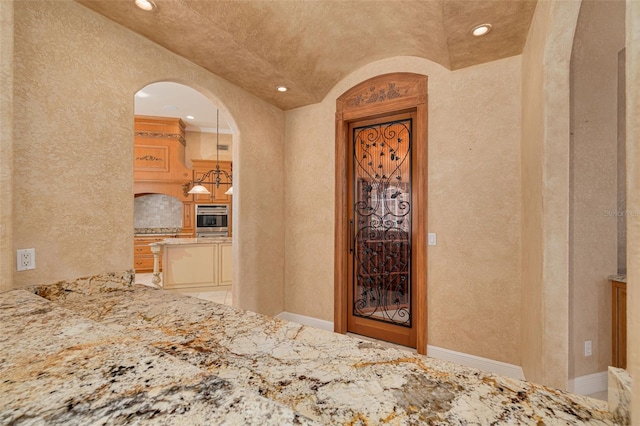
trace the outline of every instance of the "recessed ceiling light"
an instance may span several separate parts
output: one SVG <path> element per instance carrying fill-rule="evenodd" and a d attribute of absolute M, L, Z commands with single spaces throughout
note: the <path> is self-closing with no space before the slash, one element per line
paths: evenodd
<path fill-rule="evenodd" d="M 187 115 L 186 118 L 191 120 L 195 119 L 195 117 L 191 115 Z"/>
<path fill-rule="evenodd" d="M 492 24 L 482 24 L 473 28 L 471 32 L 472 34 L 473 35 L 477 37 L 485 35 L 490 32 L 492 28 Z"/>
<path fill-rule="evenodd" d="M 136 6 L 143 10 L 148 11 L 153 11 L 156 7 L 155 3 L 152 2 L 154 1 L 148 0 L 135 0 L 135 2 Z"/>
<path fill-rule="evenodd" d="M 289 89 L 287 87 L 283 86 L 278 86 L 277 89 L 277 91 L 281 92 L 285 92 Z"/>

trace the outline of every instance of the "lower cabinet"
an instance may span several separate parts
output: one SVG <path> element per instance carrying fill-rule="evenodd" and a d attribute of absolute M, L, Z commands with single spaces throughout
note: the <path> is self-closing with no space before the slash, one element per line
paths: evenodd
<path fill-rule="evenodd" d="M 626 308 L 627 298 L 626 283 L 618 281 L 612 281 L 612 366 L 626 369 L 627 359 L 626 360 L 627 344 L 627 325 L 626 316 L 627 318 Z"/>
<path fill-rule="evenodd" d="M 163 248 L 164 265 L 162 282 L 165 289 L 196 289 L 216 287 L 221 289 L 232 286 L 232 257 L 231 242 L 207 242 L 205 243 L 181 244 L 166 243 Z"/>
<path fill-rule="evenodd" d="M 195 237 L 195 208 L 193 202 L 183 202 L 182 221 L 182 227 L 181 234 L 185 237 L 191 238 Z M 188 234 L 188 236 L 184 236 L 184 234 Z"/>
<path fill-rule="evenodd" d="M 220 266 L 219 271 L 219 285 L 232 285 L 232 273 L 233 269 L 232 262 L 232 243 L 221 243 L 219 246 L 219 262 Z"/>
<path fill-rule="evenodd" d="M 153 272 L 154 264 L 154 257 L 149 246 L 150 243 L 163 241 L 167 236 L 158 237 L 136 236 L 134 239 L 134 268 L 136 273 Z M 160 257 L 160 270 L 162 270 L 162 257 Z"/>

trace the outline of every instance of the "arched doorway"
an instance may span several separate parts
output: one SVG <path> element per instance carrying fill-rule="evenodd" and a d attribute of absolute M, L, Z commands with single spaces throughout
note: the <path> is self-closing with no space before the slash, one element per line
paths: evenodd
<path fill-rule="evenodd" d="M 336 219 L 335 242 L 335 332 L 350 332 L 418 348 L 418 353 L 426 353 L 427 321 L 426 309 L 427 271 L 426 245 L 427 212 L 427 76 L 403 72 L 375 77 L 359 84 L 338 98 L 336 109 Z"/>
<path fill-rule="evenodd" d="M 143 209 L 135 209 L 136 214 L 140 211 L 154 216 L 147 218 L 134 217 L 135 229 L 134 256 L 147 249 L 149 237 L 162 240 L 167 237 L 193 238 L 200 229 L 198 212 L 206 206 L 226 206 L 228 214 L 228 236 L 232 237 L 231 228 L 233 205 L 232 196 L 223 194 L 228 188 L 217 188 L 209 194 L 188 194 L 188 190 L 209 171 L 218 167 L 228 171 L 230 187 L 232 171 L 233 133 L 226 119 L 224 110 L 212 100 L 197 90 L 183 84 L 166 81 L 160 81 L 144 86 L 135 95 L 134 191 L 138 204 L 145 204 Z M 179 290 L 204 299 L 231 304 L 232 256 L 231 241 L 219 246 L 220 259 L 225 259 L 225 273 L 216 273 L 215 287 L 209 286 L 207 281 L 194 283 L 193 287 L 186 285 Z M 182 209 L 172 208 L 158 204 L 156 208 L 145 205 L 154 200 L 161 201 L 163 196 L 169 196 L 182 204 Z M 150 278 L 146 276 L 135 279 L 145 284 Z M 145 223 L 154 225 L 147 228 L 139 227 Z M 159 267 L 162 268 L 162 258 Z"/>

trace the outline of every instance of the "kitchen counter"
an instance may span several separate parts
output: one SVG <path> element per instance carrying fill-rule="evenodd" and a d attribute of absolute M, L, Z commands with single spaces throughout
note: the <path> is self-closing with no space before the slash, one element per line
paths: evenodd
<path fill-rule="evenodd" d="M 157 246 L 168 245 L 179 245 L 202 244 L 211 244 L 218 243 L 231 242 L 233 238 L 229 237 L 201 237 L 199 238 L 175 238 L 167 239 L 163 241 L 155 243 L 150 244 L 150 246 L 157 245 Z"/>
<path fill-rule="evenodd" d="M 0 340 L 1 356 L 0 361 L 0 424 L 62 424 L 66 425 L 143 423 L 149 424 L 261 424 L 268 418 L 276 424 L 309 424 L 313 423 L 283 405 L 245 390 L 190 363 L 181 360 L 137 337 L 126 335 L 125 328 L 112 324 L 102 324 L 24 290 L 15 290 L 0 294 L 0 322 L 4 325 Z"/>
<path fill-rule="evenodd" d="M 165 235 L 170 236 L 176 235 L 182 233 L 182 228 L 172 228 L 162 227 L 160 228 L 134 228 L 134 235 L 139 236 L 150 235 L 148 236 L 155 235 Z"/>
<path fill-rule="evenodd" d="M 50 302 L 19 289 L 1 295 L 0 321 L 10 326 L 2 337 L 3 355 L 0 365 L 4 382 L 0 384 L 0 423 L 12 422 L 25 413 L 57 422 L 133 421 L 138 418 L 175 423 L 196 423 L 207 413 L 206 423 L 287 424 L 294 422 L 328 424 L 587 424 L 616 424 L 616 420 L 605 402 L 514 379 L 499 376 L 431 358 L 219 304 L 143 286 L 130 285 L 132 278 L 124 274 L 54 284 L 32 289 Z M 80 412 L 81 417 L 71 417 L 68 410 Z M 237 397 L 238 405 L 229 402 Z"/>
<path fill-rule="evenodd" d="M 201 238 L 168 238 L 161 241 L 149 244 L 153 255 L 158 257 L 162 249 L 163 265 L 161 280 L 158 266 L 159 262 L 154 262 L 152 284 L 160 285 L 164 288 L 179 291 L 210 291 L 230 289 L 232 282 L 232 237 L 203 237 Z"/>
<path fill-rule="evenodd" d="M 615 281 L 620 282 L 627 283 L 626 276 L 626 274 L 616 274 L 614 275 L 609 275 L 607 279 L 611 281 Z"/>

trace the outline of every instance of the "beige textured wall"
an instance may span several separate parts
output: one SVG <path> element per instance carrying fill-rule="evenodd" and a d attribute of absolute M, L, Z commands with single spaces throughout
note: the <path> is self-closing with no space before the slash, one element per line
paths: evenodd
<path fill-rule="evenodd" d="M 640 2 L 630 0 L 626 1 L 626 85 L 627 89 L 626 102 L 627 133 L 626 138 L 627 172 L 627 208 L 631 210 L 640 210 L 640 38 Z M 627 323 L 628 328 L 627 369 L 633 379 L 632 410 L 632 424 L 636 425 L 640 423 L 640 392 L 638 383 L 640 383 L 640 218 L 629 216 L 627 220 L 627 273 L 628 291 L 627 310 L 628 314 Z"/>
<path fill-rule="evenodd" d="M 545 39 L 547 30 L 541 10 L 543 6 L 539 4 L 536 10 L 522 57 L 522 137 L 521 141 L 522 227 L 521 237 L 522 251 L 521 263 L 522 267 L 521 278 L 521 363 L 526 378 L 539 381 L 542 376 L 543 341 L 542 311 L 543 307 L 542 286 L 538 283 L 542 282 L 542 190 L 542 159 L 543 153 L 541 140 L 543 140 L 543 71 L 542 67 Z"/>
<path fill-rule="evenodd" d="M 285 210 L 286 214 L 285 311 L 333 321 L 333 261 L 335 138 L 335 100 L 344 92 L 360 82 L 377 75 L 400 71 L 426 74 L 429 78 L 429 184 L 429 231 L 438 233 L 438 245 L 429 249 L 429 312 L 429 344 L 519 365 L 520 299 L 520 56 L 452 72 L 430 61 L 413 57 L 398 57 L 372 63 L 356 71 L 335 86 L 321 103 L 286 112 Z"/>
<path fill-rule="evenodd" d="M 191 160 L 195 159 L 212 160 L 216 160 L 216 133 L 188 131 L 185 134 L 186 143 L 185 152 L 185 162 L 188 168 L 193 168 Z M 219 161 L 233 161 L 233 134 L 219 134 L 219 145 L 229 145 L 229 151 L 219 150 Z"/>
<path fill-rule="evenodd" d="M 617 273 L 617 208 L 618 144 L 617 140 L 618 52 L 625 47 L 624 23 L 625 11 L 625 0 L 603 1 L 584 0 L 581 6 L 574 41 L 571 60 L 571 123 L 570 242 L 570 378 L 606 371 L 611 362 L 611 288 L 606 276 Z M 588 340 L 592 341 L 593 356 L 584 357 L 584 343 Z"/>
<path fill-rule="evenodd" d="M 560 388 L 566 388 L 568 376 L 569 302 L 568 273 L 569 211 L 569 66 L 572 42 L 580 4 L 576 2 L 538 2 L 523 54 L 522 75 L 522 222 L 522 365 L 526 379 Z"/>
<path fill-rule="evenodd" d="M 234 301 L 242 307 L 270 314 L 281 312 L 283 305 L 283 260 L 282 193 L 274 189 L 282 186 L 284 112 L 72 1 L 57 1 L 15 2 L 15 131 L 14 135 L 15 185 L 14 246 L 36 248 L 37 270 L 15 274 L 14 286 L 128 269 L 133 267 L 133 163 L 133 108 L 135 92 L 151 82 L 167 80 L 190 85 L 221 106 L 237 137 L 237 149 L 234 154 L 237 188 L 234 197 L 234 283 Z"/>
<path fill-rule="evenodd" d="M 13 3 L 8 1 L 0 1 L 0 135 L 0 292 L 11 288 L 15 266 L 15 258 L 13 254 L 13 122 L 13 27 L 14 18 Z"/>

